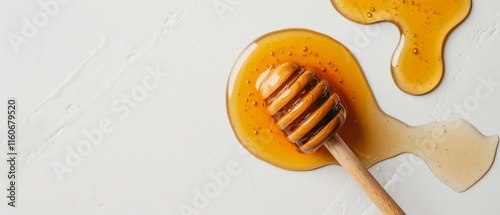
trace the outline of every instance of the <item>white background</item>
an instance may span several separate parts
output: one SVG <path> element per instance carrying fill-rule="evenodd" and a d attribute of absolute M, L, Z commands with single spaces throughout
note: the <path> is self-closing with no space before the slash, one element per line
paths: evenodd
<path fill-rule="evenodd" d="M 1 120 L 6 121 L 6 99 L 15 96 L 18 101 L 18 184 L 16 208 L 7 207 L 7 162 L 0 162 L 0 214 L 183 214 L 181 209 L 191 208 L 192 214 L 374 214 L 380 213 L 339 166 L 330 166 L 307 172 L 294 172 L 277 168 L 255 158 L 242 149 L 233 134 L 226 115 L 225 100 L 226 84 L 231 67 L 242 50 L 254 39 L 269 32 L 286 28 L 308 28 L 335 38 L 350 48 L 359 61 L 382 109 L 389 114 L 411 125 L 418 125 L 444 119 L 443 113 L 474 98 L 479 77 L 500 81 L 499 57 L 500 37 L 500 2 L 493 0 L 474 1 L 470 17 L 450 35 L 445 48 L 445 78 L 438 89 L 424 96 L 415 97 L 402 93 L 393 83 L 390 73 L 390 60 L 399 38 L 397 27 L 389 23 L 366 26 L 353 23 L 338 14 L 327 0 L 303 1 L 296 0 L 264 1 L 235 0 L 175 1 L 48 0 L 14 1 L 0 1 L 0 82 Z M 456 193 L 438 180 L 418 158 L 405 154 L 378 164 L 370 169 L 408 214 L 500 214 L 500 166 L 496 162 L 490 171 L 480 182 L 464 193 Z M 488 99 L 481 99 L 462 116 L 486 135 L 500 135 L 500 86 L 495 86 Z M 103 120 L 112 128 L 102 133 L 102 141 L 90 148 L 80 148 L 88 139 L 85 132 L 96 132 Z M 0 122 L 1 129 L 0 158 L 6 154 L 6 122 Z M 215 174 L 227 174 L 228 179 L 220 186 L 211 178 Z M 135 93 L 131 106 L 126 106 L 121 99 Z M 47 2 L 54 2 L 49 13 L 43 9 Z M 20 43 L 12 42 L 13 35 L 25 38 Z M 235 171 L 226 171 L 228 165 L 237 166 Z M 213 196 L 198 196 L 206 190 Z M 32 23 L 31 32 L 22 30 Z M 146 88 L 144 80 L 155 87 Z M 150 76 L 160 71 L 161 76 Z"/>

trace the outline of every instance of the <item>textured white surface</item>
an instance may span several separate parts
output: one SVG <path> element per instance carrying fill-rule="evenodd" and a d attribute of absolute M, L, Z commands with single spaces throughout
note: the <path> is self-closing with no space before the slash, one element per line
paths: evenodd
<path fill-rule="evenodd" d="M 486 135 L 500 135 L 500 73 L 498 57 L 500 53 L 500 2 L 493 0 L 474 1 L 470 17 L 451 34 L 446 44 L 445 55 L 446 74 L 440 87 L 428 95 L 416 97 L 401 93 L 393 83 L 389 70 L 391 56 L 399 37 L 396 27 L 388 23 L 364 26 L 349 21 L 336 12 L 328 0 L 302 1 L 260 1 L 239 0 L 177 1 L 44 0 L 0 1 L 0 101 L 0 135 L 0 158 L 6 154 L 5 102 L 8 97 L 17 97 L 19 110 L 18 202 L 15 210 L 7 206 L 6 191 L 6 162 L 0 162 L 0 214 L 189 214 L 181 211 L 191 207 L 190 214 L 380 214 L 339 166 L 331 166 L 308 172 L 295 172 L 282 170 L 254 158 L 240 147 L 229 125 L 225 107 L 225 89 L 230 70 L 237 56 L 251 41 L 268 32 L 286 28 L 306 28 L 327 34 L 348 46 L 358 59 L 383 111 L 411 125 L 418 125 L 446 118 L 445 112 L 464 117 Z M 407 154 L 383 162 L 370 169 L 409 214 L 500 214 L 500 165 L 496 162 L 490 171 L 480 182 L 464 193 L 456 193 L 440 182 L 418 158 Z M 481 77 L 495 81 L 489 98 L 477 99 L 478 103 L 461 114 L 453 110 L 454 106 L 470 102 Z M 37 22 L 36 31 L 22 32 L 27 22 Z M 17 44 L 11 41 L 13 34 L 26 38 Z M 54 1 L 49 14 L 40 6 Z M 87 136 L 93 137 L 96 144 L 88 149 L 85 141 L 93 141 Z M 68 167 L 58 174 L 53 168 L 62 165 Z M 199 192 L 213 194 L 201 198 Z M 359 41 L 361 33 L 369 40 Z"/>

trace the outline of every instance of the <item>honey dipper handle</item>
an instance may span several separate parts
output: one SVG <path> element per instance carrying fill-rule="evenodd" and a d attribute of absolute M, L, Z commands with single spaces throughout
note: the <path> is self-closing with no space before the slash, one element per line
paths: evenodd
<path fill-rule="evenodd" d="M 376 180 L 352 151 L 341 138 L 338 134 L 334 134 L 330 139 L 326 140 L 324 144 L 326 147 L 339 163 L 351 176 L 369 197 L 385 215 L 391 214 L 399 215 L 401 214 L 406 214 L 385 190 Z"/>

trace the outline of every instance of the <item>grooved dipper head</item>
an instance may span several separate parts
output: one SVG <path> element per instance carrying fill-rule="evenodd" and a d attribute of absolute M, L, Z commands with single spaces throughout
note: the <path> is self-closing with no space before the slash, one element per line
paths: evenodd
<path fill-rule="evenodd" d="M 262 73 L 258 80 L 257 86 L 260 93 L 266 101 L 269 114 L 276 120 L 276 124 L 286 133 L 289 140 L 297 145 L 302 152 L 308 153 L 312 152 L 321 146 L 323 142 L 333 134 L 341 127 L 345 120 L 346 112 L 345 108 L 342 104 L 339 94 L 329 84 L 327 80 L 317 78 L 316 72 L 310 69 L 301 67 L 295 63 L 291 62 L 285 62 Z"/>

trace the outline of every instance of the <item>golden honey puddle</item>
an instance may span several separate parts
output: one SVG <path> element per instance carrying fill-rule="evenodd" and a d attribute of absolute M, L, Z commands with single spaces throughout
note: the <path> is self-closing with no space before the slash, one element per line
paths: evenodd
<path fill-rule="evenodd" d="M 380 109 L 364 76 L 356 60 L 344 46 L 326 35 L 303 29 L 289 29 L 268 34 L 258 39 L 245 49 L 233 67 L 227 90 L 227 109 L 232 128 L 242 145 L 257 157 L 279 167 L 291 170 L 310 170 L 326 165 L 337 163 L 327 150 L 323 147 L 311 154 L 300 153 L 295 145 L 290 143 L 284 134 L 267 111 L 265 102 L 256 87 L 258 77 L 265 71 L 283 62 L 295 62 L 301 66 L 314 69 L 318 77 L 328 80 L 344 99 L 344 104 L 348 110 L 346 121 L 338 132 L 365 165 L 370 166 L 385 159 L 407 152 L 415 154 L 424 160 L 436 177 L 456 191 L 464 191 L 480 179 L 489 169 L 493 162 L 498 142 L 498 136 L 488 137 L 484 136 L 469 123 L 461 119 L 432 123 L 422 126 L 412 127 L 386 114 Z M 378 13 L 371 16 L 378 17 Z"/>
<path fill-rule="evenodd" d="M 471 8 L 471 0 L 363 0 L 330 0 L 337 11 L 347 18 L 358 23 L 367 24 L 384 21 L 388 21 L 394 23 L 398 27 L 401 34 L 400 42 L 393 55 L 393 59 L 391 65 L 392 75 L 395 82 L 400 89 L 408 94 L 417 95 L 421 95 L 430 92 L 438 86 L 442 79 L 444 71 L 443 56 L 443 49 L 446 38 L 453 29 L 467 17 Z"/>

